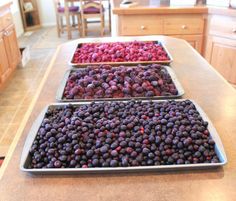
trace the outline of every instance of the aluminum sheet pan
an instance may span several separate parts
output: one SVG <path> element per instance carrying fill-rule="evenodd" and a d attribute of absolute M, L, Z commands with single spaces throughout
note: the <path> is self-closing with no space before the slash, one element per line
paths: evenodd
<path fill-rule="evenodd" d="M 103 98 L 85 99 L 67 99 L 63 98 L 63 95 L 66 84 L 69 76 L 71 72 L 82 70 L 80 69 L 73 69 L 66 71 L 66 72 L 63 79 L 60 84 L 56 94 L 56 100 L 60 102 L 69 102 L 88 101 L 99 101 L 103 100 L 104 101 L 121 100 L 140 99 L 144 100 L 148 97 L 132 97 L 116 98 Z M 163 66 L 167 71 L 171 77 L 172 80 L 177 89 L 178 93 L 177 95 L 165 96 L 156 96 L 150 97 L 147 98 L 153 100 L 156 99 L 174 99 L 182 97 L 184 94 L 184 90 L 182 86 L 178 80 L 172 68 L 171 68 L 167 66 Z M 136 67 L 134 66 L 126 66 L 129 67 Z"/>
<path fill-rule="evenodd" d="M 136 41 L 143 41 L 143 42 L 147 41 L 151 42 L 155 42 L 161 46 L 162 46 L 163 50 L 166 52 L 169 59 L 164 61 L 139 61 L 131 62 L 133 61 L 115 62 L 103 62 L 79 63 L 74 63 L 73 61 L 74 55 L 77 49 L 78 48 L 83 44 L 89 43 L 87 42 L 83 43 L 79 43 L 74 50 L 70 60 L 68 64 L 73 67 L 82 68 L 80 67 L 85 67 L 89 65 L 107 64 L 112 65 L 117 65 L 134 64 L 149 64 L 153 63 L 164 64 L 170 64 L 173 60 L 172 56 L 171 55 L 166 47 L 163 43 L 158 41 L 148 40 L 149 39 L 144 40 L 137 38 L 136 39 L 127 41 L 118 41 L 121 42 L 130 42 L 135 40 Z M 94 42 L 90 42 L 93 43 L 102 43 L 100 42 L 102 41 L 98 41 Z M 117 41 L 108 41 L 111 42 L 119 42 Z M 105 43 L 105 42 L 101 42 L 103 43 Z"/>
<path fill-rule="evenodd" d="M 196 108 L 200 114 L 204 121 L 208 121 L 208 129 L 212 137 L 215 142 L 215 151 L 220 161 L 219 163 L 206 163 L 192 164 L 172 165 L 150 166 L 125 167 L 105 168 L 54 168 L 36 169 L 32 169 L 26 168 L 29 166 L 31 158 L 30 157 L 29 151 L 31 147 L 39 129 L 43 119 L 44 119 L 45 114 L 49 107 L 55 107 L 62 106 L 70 104 L 68 103 L 55 103 L 48 106 L 43 110 L 34 123 L 28 135 L 24 145 L 23 150 L 21 157 L 20 166 L 21 171 L 33 174 L 79 174 L 84 173 L 88 174 L 95 173 L 100 173 L 100 174 L 104 173 L 131 172 L 139 172 L 146 171 L 144 172 L 153 171 L 176 171 L 180 170 L 205 169 L 215 168 L 223 166 L 227 163 L 227 158 L 224 149 L 223 145 L 217 132 L 210 120 L 197 103 L 191 100 L 195 105 Z M 69 103 L 75 105 L 84 105 L 92 102 L 80 102 L 78 103 Z M 152 102 L 161 102 L 167 100 L 155 100 Z M 182 100 L 175 100 L 178 101 L 184 101 Z M 122 101 L 125 102 L 127 101 Z M 143 101 L 146 102 L 148 101 Z"/>

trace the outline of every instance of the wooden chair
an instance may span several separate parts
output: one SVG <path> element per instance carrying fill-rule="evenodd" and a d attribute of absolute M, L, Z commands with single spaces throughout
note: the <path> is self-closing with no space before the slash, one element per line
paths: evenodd
<path fill-rule="evenodd" d="M 98 18 L 100 19 L 99 21 L 101 24 L 100 29 L 100 33 L 102 37 L 104 34 L 105 29 L 104 16 L 104 8 L 101 0 L 80 0 L 81 15 L 82 21 L 82 34 L 83 38 L 87 33 L 88 21 L 88 19 L 94 18 Z"/>
<path fill-rule="evenodd" d="M 56 14 L 57 27 L 58 37 L 60 37 L 62 32 L 63 34 L 64 30 L 66 30 L 68 35 L 68 39 L 71 39 L 72 37 L 72 30 L 78 30 L 81 35 L 82 30 L 80 29 L 82 28 L 81 17 L 79 6 L 75 6 L 74 3 L 77 0 L 64 0 L 64 5 L 63 7 L 60 1 L 61 0 L 53 0 Z M 64 25 L 63 23 L 63 19 L 65 18 L 66 24 Z M 76 27 L 75 20 L 76 18 L 77 20 L 77 25 Z M 71 17 L 72 19 L 72 25 L 71 22 Z"/>

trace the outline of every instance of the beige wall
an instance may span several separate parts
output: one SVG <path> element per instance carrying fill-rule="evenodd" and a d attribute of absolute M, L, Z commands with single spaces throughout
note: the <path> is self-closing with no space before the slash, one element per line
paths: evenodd
<path fill-rule="evenodd" d="M 53 0 L 37 0 L 38 6 L 40 17 L 41 22 L 42 26 L 49 26 L 56 25 L 56 19 L 54 7 Z"/>

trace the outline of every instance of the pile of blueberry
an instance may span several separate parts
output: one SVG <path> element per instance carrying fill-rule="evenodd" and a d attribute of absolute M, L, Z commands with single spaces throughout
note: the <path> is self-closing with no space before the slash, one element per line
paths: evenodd
<path fill-rule="evenodd" d="M 139 65 L 135 67 L 124 67 L 126 66 L 113 67 L 109 65 L 104 65 L 93 67 L 89 67 L 72 72 L 69 77 L 66 85 L 64 90 L 63 99 L 81 99 L 114 98 L 142 97 L 165 96 L 174 96 L 178 94 L 176 87 L 173 82 L 170 75 L 164 67 L 157 64 L 149 64 L 151 65 L 143 66 Z"/>
<path fill-rule="evenodd" d="M 155 42 L 151 41 L 135 41 L 131 42 L 124 42 L 102 43 L 85 43 L 78 47 L 74 54 L 72 63 L 89 63 L 110 62 L 126 62 L 149 61 L 168 61 L 169 59 L 167 54 L 163 47 L 159 44 Z"/>
<path fill-rule="evenodd" d="M 32 159 L 29 168 L 78 168 L 111 167 L 148 166 L 183 164 L 210 163 L 218 163 L 219 160 L 214 150 L 215 143 L 207 129 L 208 125 L 202 118 L 192 102 L 188 100 L 180 101 L 146 102 L 133 100 L 125 102 L 107 102 L 97 103 L 93 102 L 88 105 L 73 106 L 73 105 L 50 107 L 46 114 L 31 148 L 30 155 Z"/>

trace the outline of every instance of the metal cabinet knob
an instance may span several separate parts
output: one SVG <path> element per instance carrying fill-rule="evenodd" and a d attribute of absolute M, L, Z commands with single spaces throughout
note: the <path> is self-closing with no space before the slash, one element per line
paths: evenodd
<path fill-rule="evenodd" d="M 140 28 L 142 29 L 140 30 L 144 30 L 146 28 L 143 24 Z"/>
<path fill-rule="evenodd" d="M 187 26 L 186 25 L 182 25 L 181 28 L 183 29 L 187 29 Z"/>

